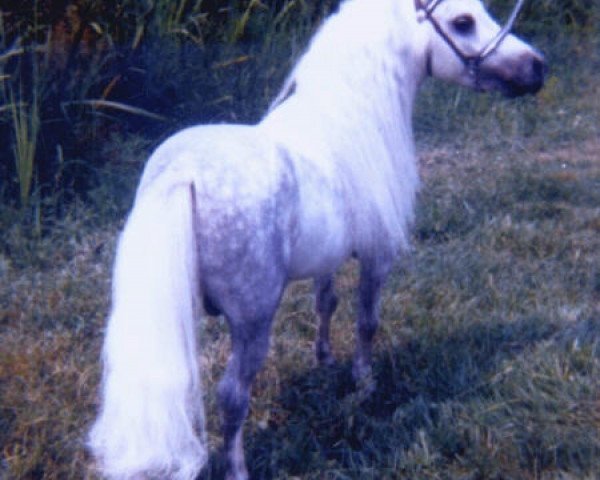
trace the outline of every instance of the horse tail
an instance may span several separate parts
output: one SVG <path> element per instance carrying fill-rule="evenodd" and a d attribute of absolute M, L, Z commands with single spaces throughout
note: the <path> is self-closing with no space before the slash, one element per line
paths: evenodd
<path fill-rule="evenodd" d="M 139 194 L 119 241 L 113 275 L 113 305 L 107 327 L 102 356 L 104 365 L 101 410 L 89 436 L 89 446 L 95 455 L 104 474 L 110 478 L 131 478 L 140 474 L 177 479 L 194 479 L 207 460 L 201 385 L 196 348 L 195 320 L 199 291 L 195 222 L 195 190 L 192 181 L 168 184 L 162 189 L 157 178 L 158 188 L 152 183 Z"/>

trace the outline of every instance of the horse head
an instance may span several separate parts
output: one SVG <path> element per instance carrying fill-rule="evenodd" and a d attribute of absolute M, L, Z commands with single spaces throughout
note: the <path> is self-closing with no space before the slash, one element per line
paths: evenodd
<path fill-rule="evenodd" d="M 543 56 L 532 47 L 514 35 L 509 33 L 523 0 L 519 0 L 508 22 L 503 28 L 493 19 L 479 0 L 415 0 L 418 17 L 427 37 L 426 67 L 427 73 L 434 77 L 464 85 L 479 91 L 498 91 L 509 98 L 538 92 L 543 85 L 547 68 Z"/>

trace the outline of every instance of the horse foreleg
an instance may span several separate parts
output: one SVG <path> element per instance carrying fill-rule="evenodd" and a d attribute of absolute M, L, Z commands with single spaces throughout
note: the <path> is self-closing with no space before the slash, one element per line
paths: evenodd
<path fill-rule="evenodd" d="M 226 460 L 226 480 L 247 480 L 248 474 L 245 463 L 243 445 L 243 424 L 248 412 L 251 384 L 264 362 L 268 351 L 271 316 L 255 322 L 230 323 L 232 342 L 232 351 L 223 377 L 219 384 L 218 394 L 222 417 L 225 456 Z"/>
<path fill-rule="evenodd" d="M 375 383 L 372 377 L 371 359 L 372 355 L 372 342 L 379 323 L 379 305 L 381 288 L 390 269 L 390 264 L 381 262 L 376 263 L 362 261 L 361 266 L 361 273 L 358 291 L 358 308 L 356 349 L 352 371 L 354 379 L 360 387 L 370 390 L 374 389 Z"/>
<path fill-rule="evenodd" d="M 315 348 L 317 360 L 321 365 L 331 365 L 336 362 L 331 352 L 330 337 L 330 321 L 336 309 L 338 302 L 334 289 L 333 276 L 320 278 L 315 280 L 316 308 L 320 323 Z"/>

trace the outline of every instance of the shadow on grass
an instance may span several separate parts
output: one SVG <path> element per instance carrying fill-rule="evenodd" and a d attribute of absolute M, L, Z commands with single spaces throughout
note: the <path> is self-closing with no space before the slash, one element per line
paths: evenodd
<path fill-rule="evenodd" d="M 424 432 L 434 437 L 438 454 L 449 460 L 458 455 L 466 448 L 465 441 L 455 430 L 443 427 L 440 414 L 447 405 L 485 399 L 491 395 L 488 387 L 501 373 L 503 362 L 553 336 L 556 326 L 536 318 L 524 318 L 514 322 L 470 325 L 446 337 L 424 335 L 393 351 L 379 351 L 374 362 L 374 372 L 378 387 L 372 395 L 365 395 L 356 390 L 351 375 L 351 361 L 345 361 L 334 367 L 308 370 L 290 379 L 282 386 L 280 397 L 271 400 L 269 421 L 262 425 L 247 428 L 245 447 L 251 478 L 264 479 L 299 477 L 306 478 L 348 478 L 381 477 L 382 472 L 393 472 L 401 467 L 405 453 Z M 215 452 L 201 480 L 223 478 L 222 456 Z"/>

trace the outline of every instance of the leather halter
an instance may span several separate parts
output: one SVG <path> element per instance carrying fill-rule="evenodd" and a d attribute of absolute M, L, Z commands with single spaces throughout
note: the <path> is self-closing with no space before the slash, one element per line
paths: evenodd
<path fill-rule="evenodd" d="M 471 55 L 464 53 L 447 33 L 440 25 L 433 15 L 434 11 L 445 0 L 432 0 L 428 3 L 424 5 L 421 0 L 415 0 L 418 11 L 422 12 L 423 17 L 429 21 L 437 32 L 444 40 L 453 51 L 461 60 L 468 72 L 470 76 L 474 78 L 477 86 L 479 82 L 481 64 L 496 51 L 506 37 L 510 33 L 518 14 L 523 6 L 524 0 L 518 0 L 508 20 L 504 26 L 488 44 L 477 53 Z M 427 71 L 430 76 L 432 72 L 431 59 L 427 58 Z"/>

